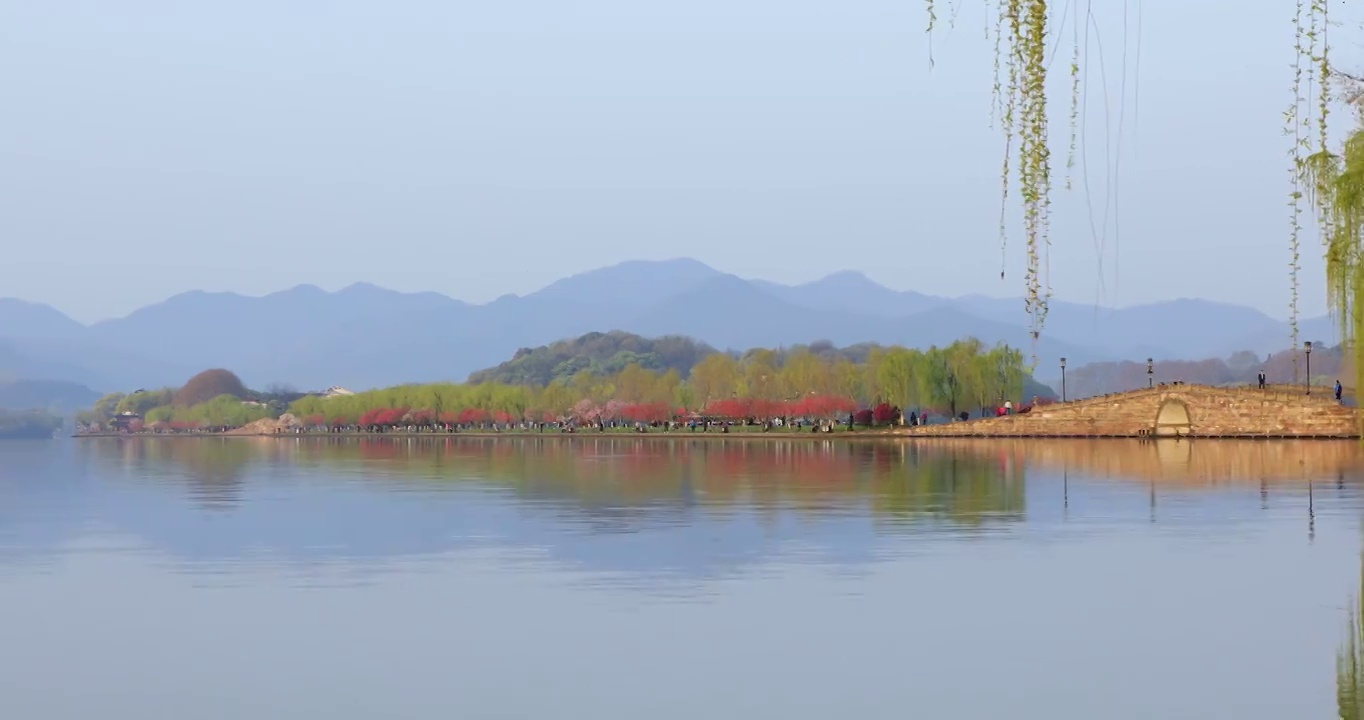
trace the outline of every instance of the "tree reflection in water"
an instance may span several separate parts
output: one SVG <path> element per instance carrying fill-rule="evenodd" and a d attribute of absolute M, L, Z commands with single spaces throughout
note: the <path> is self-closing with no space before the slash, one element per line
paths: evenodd
<path fill-rule="evenodd" d="M 206 508 L 226 509 L 238 504 L 250 465 L 267 460 L 270 441 L 262 442 L 252 438 L 205 438 L 194 437 L 170 439 L 142 438 L 99 438 L 78 443 L 77 452 L 84 462 L 96 461 L 123 467 L 133 477 L 152 482 L 168 480 L 188 485 L 191 498 Z"/>
<path fill-rule="evenodd" d="M 812 516 L 864 513 L 887 528 L 943 521 L 965 528 L 1023 519 L 1025 507 L 1024 465 L 1012 453 L 973 448 L 888 443 L 725 440 L 602 438 L 444 438 L 180 439 L 142 438 L 88 445 L 88 452 L 119 461 L 142 477 L 172 473 L 200 502 L 231 503 L 245 482 L 260 482 L 276 464 L 313 469 L 380 487 L 420 486 L 436 492 L 474 487 L 510 492 L 528 502 L 545 502 L 603 519 L 678 512 L 783 511 Z"/>
<path fill-rule="evenodd" d="M 1364 696 L 1361 696 L 1361 688 L 1364 688 L 1364 603 L 1364 556 L 1362 556 L 1360 581 L 1360 592 L 1351 600 L 1347 623 L 1347 635 L 1338 652 L 1337 659 L 1337 690 L 1338 716 L 1343 720 L 1357 720 L 1364 717 Z"/>

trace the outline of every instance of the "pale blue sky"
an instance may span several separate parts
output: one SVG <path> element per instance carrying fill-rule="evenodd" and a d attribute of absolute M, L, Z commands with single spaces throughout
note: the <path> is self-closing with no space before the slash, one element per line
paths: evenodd
<path fill-rule="evenodd" d="M 852 267 L 894 288 L 942 294 L 1020 295 L 1024 276 L 1021 242 L 1010 247 L 1004 284 L 996 229 L 1001 138 L 989 125 L 992 74 L 983 0 L 961 0 L 955 29 L 948 30 L 949 1 L 942 0 L 931 71 L 922 0 L 692 0 L 666 3 L 635 0 L 239 0 L 214 4 L 182 0 L 0 0 L 0 230 L 5 238 L 0 295 L 47 302 L 83 321 L 115 316 L 190 288 L 261 294 L 307 282 L 334 289 L 361 280 L 401 290 L 435 290 L 472 301 L 528 292 L 564 275 L 629 259 L 690 256 L 736 274 L 794 283 Z M 1287 181 L 1280 116 L 1289 99 L 1292 2 L 1241 2 L 1129 1 L 1121 167 L 1105 166 L 1105 125 L 1115 147 L 1124 43 L 1121 1 L 1095 0 L 1111 103 L 1105 119 L 1096 43 L 1091 32 L 1087 146 L 1091 194 L 1100 223 L 1107 179 L 1119 178 L 1120 202 L 1103 240 L 1105 305 L 1194 296 L 1253 305 L 1282 318 L 1287 308 Z M 1063 193 L 1068 47 L 1056 60 L 1052 108 L 1058 156 L 1052 277 L 1058 298 L 1093 302 L 1100 294 L 1099 251 L 1081 193 Z M 1325 312 L 1316 238 L 1307 238 L 1303 312 Z M 1362 57 L 1358 44 L 1341 42 L 1338 54 Z M 1142 6 L 1138 68 L 1137 7 Z"/>

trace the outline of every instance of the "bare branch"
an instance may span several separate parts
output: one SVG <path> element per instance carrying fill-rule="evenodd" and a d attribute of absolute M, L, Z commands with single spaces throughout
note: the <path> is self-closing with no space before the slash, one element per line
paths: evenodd
<path fill-rule="evenodd" d="M 1342 98 L 1348 104 L 1356 107 L 1360 112 L 1364 114 L 1364 77 L 1333 69 L 1333 73 L 1342 88 Z"/>

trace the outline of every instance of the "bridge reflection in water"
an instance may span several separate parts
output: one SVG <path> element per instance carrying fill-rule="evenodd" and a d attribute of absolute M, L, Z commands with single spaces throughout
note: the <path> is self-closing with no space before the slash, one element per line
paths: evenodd
<path fill-rule="evenodd" d="M 1122 480 L 1152 481 L 1173 488 L 1258 483 L 1305 483 L 1311 481 L 1338 481 L 1364 470 L 1364 446 L 1354 440 L 1226 440 L 1163 438 L 1151 440 L 1023 439 L 980 440 L 943 438 L 917 441 L 924 444 L 963 452 L 980 451 L 1004 452 L 1033 467 Z"/>
<path fill-rule="evenodd" d="M 1146 482 L 1174 490 L 1233 484 L 1301 484 L 1311 481 L 1340 483 L 1364 470 L 1364 448 L 1357 441 L 1157 439 L 1149 440 L 915 438 L 901 441 L 709 440 L 613 437 L 589 438 L 266 438 L 90 440 L 80 443 L 81 454 L 157 475 L 179 466 L 178 478 L 191 484 L 199 501 L 231 504 L 249 469 L 285 464 L 311 466 L 378 482 L 399 480 L 483 482 L 515 487 L 521 492 L 574 497 L 580 501 L 643 502 L 685 499 L 702 489 L 710 500 L 813 502 L 861 495 L 904 496 L 906 479 L 917 492 L 952 495 L 951 488 L 979 490 L 994 499 L 975 509 L 987 512 L 1022 511 L 1022 496 L 1012 487 L 1024 483 L 1024 469 L 1120 482 Z"/>
<path fill-rule="evenodd" d="M 660 567 L 717 575 L 757 565 L 777 546 L 763 535 L 728 531 L 723 523 L 704 524 L 696 516 L 744 511 L 794 516 L 797 520 L 871 517 L 882 528 L 946 527 L 960 534 L 1004 529 L 1059 511 L 1067 477 L 1136 488 L 1136 492 L 1103 493 L 1123 503 L 1138 503 L 1148 491 L 1153 514 L 1161 497 L 1221 488 L 1241 497 L 1234 509 L 1254 509 L 1253 488 L 1293 497 L 1288 512 L 1307 506 L 1304 522 L 1312 533 L 1312 489 L 1356 483 L 1364 466 L 1364 449 L 1353 441 L 1073 440 L 916 439 L 878 442 L 649 439 L 589 438 L 105 439 L 78 442 L 75 459 L 110 471 L 85 492 L 136 485 L 188 494 L 208 507 L 242 510 L 243 520 L 184 524 L 178 512 L 161 524 L 146 502 L 107 503 L 100 521 L 135 530 L 157 547 L 202 563 L 247 560 L 264 547 L 279 557 L 313 562 L 424 555 L 457 546 L 486 529 L 488 503 L 478 503 L 468 489 L 512 499 L 522 517 L 497 527 L 500 543 L 535 549 L 594 572 L 659 572 Z M 1356 595 L 1345 618 L 1336 671 L 1339 718 L 1360 718 L 1364 703 L 1364 615 Z M 650 534 L 648 553 L 606 553 L 574 533 L 541 531 L 533 520 L 553 513 L 592 523 L 592 533 L 692 524 L 704 532 Z M 788 537 L 845 548 L 852 543 L 825 524 L 808 523 Z M 85 527 L 87 508 L 76 506 L 70 527 Z M 308 492 L 310 485 L 346 487 L 343 494 Z M 395 498 L 412 505 L 384 513 Z M 269 486 L 269 498 L 249 490 Z M 1218 513 L 1229 505 L 1205 505 Z M 676 557 L 663 546 L 675 542 Z M 683 562 L 682 550 L 698 558 Z"/>

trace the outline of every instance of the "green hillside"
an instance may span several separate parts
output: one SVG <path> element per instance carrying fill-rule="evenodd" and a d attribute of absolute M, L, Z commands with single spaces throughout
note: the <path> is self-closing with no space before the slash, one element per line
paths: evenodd
<path fill-rule="evenodd" d="M 700 360 L 717 350 L 704 344 L 685 337 L 669 336 L 652 339 L 620 331 L 604 333 L 597 332 L 535 348 L 521 348 L 511 359 L 494 367 L 471 373 L 469 383 L 494 383 L 516 385 L 545 386 L 556 380 L 566 381 L 583 370 L 597 376 L 615 375 L 631 364 L 657 372 L 674 370 L 684 378 Z"/>

